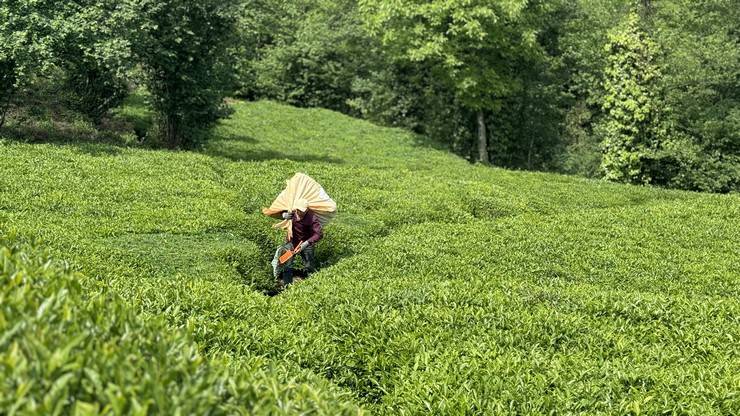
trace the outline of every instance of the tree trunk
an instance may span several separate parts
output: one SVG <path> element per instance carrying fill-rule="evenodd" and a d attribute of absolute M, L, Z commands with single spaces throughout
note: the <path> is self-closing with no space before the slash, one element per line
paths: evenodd
<path fill-rule="evenodd" d="M 2 128 L 3 127 L 6 120 L 6 117 L 11 105 L 12 99 L 12 90 L 5 93 L 5 103 L 1 104 L 0 105 L 0 128 Z"/>
<path fill-rule="evenodd" d="M 179 121 L 176 117 L 170 116 L 165 116 L 164 128 L 165 142 L 168 148 L 173 149 L 179 148 L 180 144 L 179 125 Z"/>
<path fill-rule="evenodd" d="M 3 127 L 6 120 L 6 117 L 10 107 L 10 100 L 8 100 L 8 103 L 0 108 L 0 128 L 2 128 Z"/>
<path fill-rule="evenodd" d="M 652 18 L 653 12 L 653 7 L 652 0 L 643 0 L 641 1 L 642 7 L 642 16 L 648 19 Z"/>
<path fill-rule="evenodd" d="M 490 161 L 488 151 L 488 144 L 484 113 L 483 110 L 479 110 L 477 115 L 478 123 L 478 158 L 480 163 L 486 164 L 490 164 Z"/>
<path fill-rule="evenodd" d="M 0 127 L 1 129 L 4 125 L 8 108 L 6 105 L 5 107 L 1 108 L 0 109 Z"/>

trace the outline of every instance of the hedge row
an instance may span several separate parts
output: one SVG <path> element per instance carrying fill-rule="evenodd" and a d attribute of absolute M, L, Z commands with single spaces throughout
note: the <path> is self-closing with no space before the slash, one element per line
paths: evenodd
<path fill-rule="evenodd" d="M 204 356 L 193 339 L 193 323 L 175 331 L 160 318 L 138 313 L 117 295 L 51 259 L 37 249 L 28 249 L 4 238 L 0 242 L 0 390 L 0 410 L 7 415 L 44 414 L 48 415 L 147 414 L 259 414 L 296 413 L 357 414 L 362 413 L 346 394 L 333 389 L 327 383 L 287 364 L 277 365 L 257 356 L 241 356 L 237 362 L 222 355 Z"/>

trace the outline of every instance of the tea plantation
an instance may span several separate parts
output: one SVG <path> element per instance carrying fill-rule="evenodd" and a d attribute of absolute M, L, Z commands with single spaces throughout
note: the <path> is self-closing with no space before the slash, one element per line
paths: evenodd
<path fill-rule="evenodd" d="M 325 110 L 298 109 L 269 102 L 233 103 L 234 116 L 221 124 L 201 152 L 174 152 L 92 141 L 0 139 L 0 389 L 0 414 L 630 414 L 740 415 L 740 196 L 708 195 L 611 184 L 558 175 L 516 172 L 471 165 L 402 130 L 383 128 Z M 285 180 L 300 170 L 317 179 L 338 203 L 340 212 L 317 249 L 323 268 L 318 274 L 273 298 L 262 294 L 273 286 L 269 261 L 281 236 L 260 212 L 280 190 Z"/>

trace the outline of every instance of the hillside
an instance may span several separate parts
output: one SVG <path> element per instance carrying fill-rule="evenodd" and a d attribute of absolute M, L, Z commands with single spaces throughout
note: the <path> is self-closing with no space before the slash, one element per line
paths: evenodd
<path fill-rule="evenodd" d="M 87 276 L 72 310 L 95 293 L 111 294 L 146 343 L 197 345 L 207 376 L 190 384 L 194 392 L 215 390 L 213 378 L 242 387 L 214 393 L 202 402 L 215 412 L 285 412 L 411 414 L 672 413 L 725 415 L 740 411 L 740 198 L 619 185 L 551 174 L 528 173 L 474 166 L 404 131 L 379 127 L 325 110 L 298 109 L 270 102 L 234 103 L 235 115 L 221 124 L 201 152 L 173 152 L 105 143 L 51 141 L 35 143 L 0 138 L 0 231 L 13 237 L 3 245 L 20 247 L 6 255 L 28 276 L 55 281 L 68 274 L 60 267 L 49 271 L 25 257 L 45 259 L 42 249 Z M 282 235 L 269 228 L 273 221 L 259 213 L 297 170 L 316 178 L 338 203 L 340 211 L 317 250 L 323 271 L 274 298 L 261 294 L 273 284 L 268 263 Z M 26 398 L 0 400 L 0 406 L 35 406 L 60 374 L 5 368 L 3 392 L 17 392 L 20 381 L 38 381 Z M 31 319 L 34 309 L 20 301 L 17 314 L 0 320 L 0 362 L 14 354 L 14 342 L 31 362 L 33 332 L 11 332 L 16 320 Z M 72 369 L 67 394 L 104 407 L 112 402 L 104 383 L 88 388 L 90 373 Z M 197 400 L 178 400 L 193 395 L 174 388 L 150 400 L 150 412 L 202 412 Z M 121 334 L 79 325 L 84 346 L 73 345 L 64 357 L 97 350 L 96 334 Z M 7 266 L 3 273 L 5 299 L 17 298 L 12 274 Z M 128 384 L 150 374 L 147 366 L 130 363 Z M 132 396 L 146 400 L 151 391 L 131 390 L 121 412 L 133 412 Z M 47 324 L 57 329 L 76 318 L 96 320 L 82 312 Z M 190 351 L 184 347 L 162 356 L 179 364 Z M 184 366 L 175 381 L 200 370 Z M 74 406 L 61 395 L 49 405 Z M 165 369 L 171 362 L 153 355 Z"/>

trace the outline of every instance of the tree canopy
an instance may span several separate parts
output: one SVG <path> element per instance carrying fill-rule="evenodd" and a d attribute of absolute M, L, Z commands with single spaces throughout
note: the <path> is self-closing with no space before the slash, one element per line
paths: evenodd
<path fill-rule="evenodd" d="M 276 100 L 303 107 L 324 107 L 383 124 L 407 128 L 470 160 L 509 168 L 554 171 L 618 181 L 711 192 L 735 192 L 740 184 L 740 41 L 738 8 L 728 0 L 580 0 L 576 1 L 512 0 L 316 0 L 210 0 L 196 3 L 178 0 L 77 0 L 62 2 L 43 0 L 9 0 L 0 4 L 0 126 L 12 109 L 27 106 L 32 91 L 43 91 L 98 124 L 130 93 L 144 88 L 156 118 L 144 140 L 156 140 L 174 149 L 197 146 L 217 120 L 228 115 L 225 97 Z"/>

